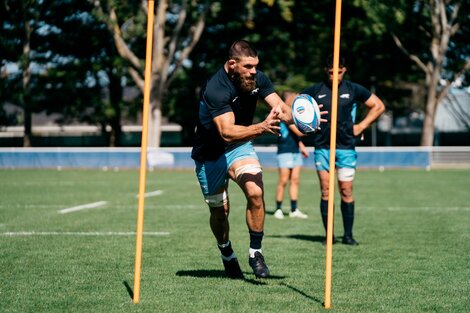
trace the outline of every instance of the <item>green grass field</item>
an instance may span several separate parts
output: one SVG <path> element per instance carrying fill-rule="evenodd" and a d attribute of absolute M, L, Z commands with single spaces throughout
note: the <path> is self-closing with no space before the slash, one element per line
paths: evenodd
<path fill-rule="evenodd" d="M 218 251 L 208 225 L 208 210 L 202 199 L 192 171 L 156 171 L 147 173 L 145 212 L 141 289 L 141 302 L 135 306 L 131 300 L 134 278 L 135 238 L 139 171 L 63 170 L 0 170 L 0 312 L 251 312 L 324 312 L 325 247 L 321 244 L 324 234 L 319 212 L 319 187 L 315 172 L 309 170 L 303 171 L 299 207 L 310 216 L 305 220 L 276 220 L 272 215 L 277 172 L 268 169 L 264 174 L 267 211 L 263 251 L 273 276 L 264 280 L 255 279 L 247 263 L 248 236 L 244 219 L 244 200 L 238 188 L 231 182 L 231 238 L 246 278 L 243 282 L 225 279 Z M 389 171 L 359 170 L 355 182 L 356 208 L 355 236 L 361 246 L 353 247 L 336 244 L 333 248 L 332 308 L 329 312 L 470 312 L 470 170 L 393 170 Z M 336 236 L 342 236 L 341 216 L 338 209 L 335 216 Z M 69 212 L 62 210 L 97 202 L 96 207 Z"/>

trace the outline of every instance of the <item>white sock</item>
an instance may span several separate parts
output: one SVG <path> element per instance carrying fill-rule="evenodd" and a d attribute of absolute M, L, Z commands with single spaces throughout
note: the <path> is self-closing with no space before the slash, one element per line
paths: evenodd
<path fill-rule="evenodd" d="M 255 252 L 259 252 L 262 253 L 262 249 L 255 249 L 249 248 L 249 254 L 250 258 L 254 258 L 254 256 Z"/>

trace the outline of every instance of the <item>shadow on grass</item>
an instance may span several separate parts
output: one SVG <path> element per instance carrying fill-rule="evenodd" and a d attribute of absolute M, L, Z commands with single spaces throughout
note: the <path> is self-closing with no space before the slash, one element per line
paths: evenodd
<path fill-rule="evenodd" d="M 280 283 L 280 284 L 298 293 L 304 297 L 315 302 L 320 303 L 318 304 L 323 304 L 322 300 L 319 299 L 315 297 L 309 295 L 295 287 L 294 287 L 283 282 Z"/>
<path fill-rule="evenodd" d="M 132 289 L 128 283 L 127 281 L 123 281 L 123 283 L 127 291 L 130 296 L 131 300 L 132 299 L 134 298 L 134 294 Z"/>
<path fill-rule="evenodd" d="M 269 236 L 267 237 L 276 238 L 287 238 L 299 240 L 303 240 L 307 241 L 323 243 L 324 239 L 325 241 L 325 236 L 311 235 L 304 235 L 298 234 L 295 234 L 291 235 L 283 236 L 277 235 L 273 236 Z"/>
<path fill-rule="evenodd" d="M 201 278 L 222 278 L 231 279 L 227 277 L 225 271 L 221 270 L 184 270 L 176 272 L 176 276 L 185 276 Z M 283 276 L 272 275 L 268 278 L 262 279 L 256 279 L 244 278 L 243 281 L 256 285 L 265 285 L 267 280 L 280 280 L 286 278 Z"/>
<path fill-rule="evenodd" d="M 222 278 L 226 277 L 225 271 L 221 270 L 182 270 L 177 272 L 176 273 L 177 276 L 187 276 L 201 278 Z"/>

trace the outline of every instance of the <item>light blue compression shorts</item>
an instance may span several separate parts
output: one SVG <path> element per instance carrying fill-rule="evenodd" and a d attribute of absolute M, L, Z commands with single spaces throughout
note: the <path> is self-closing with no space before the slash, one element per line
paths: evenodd
<path fill-rule="evenodd" d="M 298 167 L 303 165 L 303 161 L 301 153 L 292 153 L 288 152 L 286 153 L 281 153 L 276 156 L 277 160 L 278 168 L 287 168 L 291 169 L 295 167 Z"/>
<path fill-rule="evenodd" d="M 229 178 L 227 174 L 230 167 L 236 161 L 248 158 L 252 158 L 259 160 L 251 141 L 245 143 L 240 145 L 220 156 L 218 160 L 201 162 L 195 161 L 196 168 L 195 169 L 196 175 L 202 192 L 204 196 L 213 195 L 219 193 L 222 189 L 226 189 L 228 186 Z"/>
<path fill-rule="evenodd" d="M 356 169 L 357 159 L 357 152 L 352 149 L 337 149 L 335 156 L 335 162 L 336 168 L 347 168 Z M 314 149 L 314 157 L 315 165 L 317 170 L 325 170 L 329 171 L 330 149 Z"/>

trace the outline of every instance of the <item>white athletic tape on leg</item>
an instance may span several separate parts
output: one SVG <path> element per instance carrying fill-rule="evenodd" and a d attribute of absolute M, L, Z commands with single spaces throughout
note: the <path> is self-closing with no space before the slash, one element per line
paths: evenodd
<path fill-rule="evenodd" d="M 260 165 L 258 164 L 247 164 L 239 167 L 235 170 L 235 176 L 237 181 L 238 181 L 240 176 L 247 173 L 252 174 L 257 174 L 262 172 L 262 169 Z"/>
<path fill-rule="evenodd" d="M 341 181 L 353 181 L 355 174 L 355 169 L 351 168 L 338 168 L 337 170 L 338 176 L 338 180 Z"/>
<path fill-rule="evenodd" d="M 228 202 L 227 195 L 226 191 L 223 192 L 218 194 L 205 196 L 205 202 L 211 207 L 220 207 L 224 205 Z"/>

